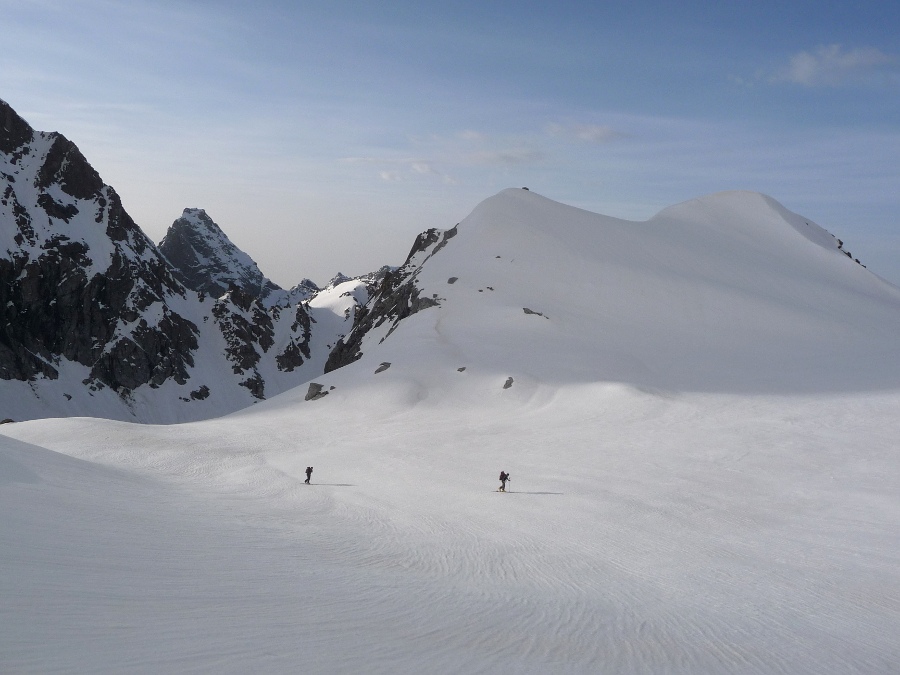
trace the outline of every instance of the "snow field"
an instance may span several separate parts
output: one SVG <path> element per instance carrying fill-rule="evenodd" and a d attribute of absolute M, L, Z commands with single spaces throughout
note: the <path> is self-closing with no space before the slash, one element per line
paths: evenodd
<path fill-rule="evenodd" d="M 64 454 L 3 442 L 3 460 L 20 467 L 0 490 L 8 535 L 20 543 L 6 552 L 5 623 L 21 626 L 0 643 L 0 661 L 23 670 L 64 671 L 77 663 L 94 672 L 179 670 L 224 671 L 386 672 L 424 667 L 431 672 L 890 672 L 899 655 L 895 637 L 900 620 L 896 527 L 896 395 L 833 398 L 662 396 L 606 384 L 536 391 L 515 415 L 501 393 L 480 389 L 461 416 L 438 393 L 409 405 L 415 387 L 391 369 L 371 378 L 393 393 L 363 413 L 347 399 L 372 394 L 364 388 L 301 404 L 294 391 L 227 419 L 169 427 L 149 427 L 91 420 L 42 421 L 11 426 L 14 435 Z M 512 472 L 509 495 L 495 493 L 500 467 Z M 305 466 L 314 465 L 313 486 L 303 486 Z"/>

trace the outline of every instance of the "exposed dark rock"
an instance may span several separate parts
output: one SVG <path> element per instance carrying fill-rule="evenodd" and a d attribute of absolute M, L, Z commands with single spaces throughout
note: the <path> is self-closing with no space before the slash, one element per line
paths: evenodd
<path fill-rule="evenodd" d="M 74 204 L 61 204 L 54 200 L 50 195 L 43 193 L 38 196 L 37 201 L 38 205 L 42 207 L 49 217 L 59 219 L 67 222 L 80 212 Z"/>
<path fill-rule="evenodd" d="M 116 249 L 106 272 L 87 277 L 92 262 L 84 243 L 61 238 L 46 241 L 38 258 L 32 259 L 28 253 L 0 260 L 0 378 L 28 380 L 36 376 L 57 377 L 55 365 L 62 358 L 90 366 L 92 378 L 115 389 L 132 389 L 153 380 L 160 382 L 171 376 L 181 381 L 186 375 L 186 366 L 192 364 L 191 351 L 197 348 L 196 327 L 189 321 L 165 308 L 157 324 L 138 323 L 131 337 L 114 338 L 120 324 L 135 322 L 142 311 L 156 303 L 164 303 L 165 291 L 173 292 L 171 276 L 167 279 L 159 261 L 150 260 L 138 265 L 123 249 Z"/>
<path fill-rule="evenodd" d="M 292 337 L 287 345 L 275 358 L 278 369 L 284 372 L 291 372 L 303 364 L 311 355 L 309 343 L 312 333 L 312 320 L 304 303 L 298 302 L 293 309 L 294 319 L 290 327 Z M 278 306 L 271 308 L 270 313 L 274 315 L 280 315 Z"/>
<path fill-rule="evenodd" d="M 229 293 L 215 302 L 212 312 L 227 343 L 225 351 L 235 373 L 240 374 L 252 369 L 259 363 L 261 356 L 260 352 L 266 352 L 274 343 L 274 326 L 271 317 L 257 299 L 234 287 Z"/>
<path fill-rule="evenodd" d="M 283 290 L 265 277 L 251 258 L 233 244 L 221 229 L 203 209 L 184 209 L 182 217 L 173 222 L 159 246 L 160 251 L 172 265 L 178 279 L 188 288 L 218 298 L 234 287 L 251 296 L 264 299 L 274 292 Z"/>
<path fill-rule="evenodd" d="M 445 246 L 447 242 L 457 234 L 457 225 L 447 230 L 441 230 L 436 228 L 432 228 L 418 235 L 407 257 L 405 264 L 409 264 L 418 253 L 430 251 L 427 257 L 430 257 L 438 252 Z"/>
<path fill-rule="evenodd" d="M 514 380 L 512 376 L 508 377 L 503 386 L 503 389 L 508 389 L 512 387 Z"/>
<path fill-rule="evenodd" d="M 35 187 L 44 190 L 54 185 L 59 185 L 66 194 L 78 199 L 92 199 L 100 196 L 100 192 L 104 185 L 99 175 L 87 161 L 75 145 L 62 135 L 56 133 L 47 135 L 54 140 L 37 175 Z"/>
<path fill-rule="evenodd" d="M 455 283 L 458 279 L 459 278 L 454 276 L 449 278 L 448 277 L 447 283 L 451 285 Z"/>
<path fill-rule="evenodd" d="M 308 344 L 298 344 L 295 340 L 291 340 L 282 352 L 276 355 L 276 364 L 279 370 L 287 372 L 291 372 L 305 362 L 304 355 L 309 359 L 309 351 Z"/>
<path fill-rule="evenodd" d="M 4 101 L 0 100 L 0 152 L 11 154 L 33 139 L 34 131 L 27 122 L 23 119 Z"/>
<path fill-rule="evenodd" d="M 329 391 L 324 391 L 324 385 L 313 382 L 309 384 L 308 392 L 305 397 L 305 401 L 316 400 L 328 395 Z"/>
<path fill-rule="evenodd" d="M 254 397 L 261 400 L 265 399 L 265 383 L 262 377 L 257 371 L 252 376 L 239 383 L 242 386 L 247 388 Z"/>
<path fill-rule="evenodd" d="M 338 272 L 329 282 L 326 286 L 326 288 L 332 288 L 337 286 L 348 281 L 352 281 L 354 278 L 347 276 L 340 272 Z"/>
<path fill-rule="evenodd" d="M 203 385 L 196 390 L 190 392 L 190 398 L 194 400 L 204 400 L 209 397 L 210 393 L 210 389 L 207 385 Z"/>
<path fill-rule="evenodd" d="M 380 373 L 386 370 L 391 366 L 391 362 L 382 362 L 380 365 L 374 372 L 376 374 Z"/>
<path fill-rule="evenodd" d="M 418 235 L 403 267 L 385 273 L 379 286 L 371 295 L 369 301 L 357 311 L 351 331 L 334 346 L 325 365 L 326 373 L 348 364 L 360 358 L 362 341 L 369 332 L 387 322 L 392 323 L 388 336 L 403 319 L 424 309 L 440 305 L 436 297 L 422 297 L 416 281 L 421 265 L 428 259 L 440 251 L 457 232 L 456 227 L 444 231 L 432 229 Z"/>

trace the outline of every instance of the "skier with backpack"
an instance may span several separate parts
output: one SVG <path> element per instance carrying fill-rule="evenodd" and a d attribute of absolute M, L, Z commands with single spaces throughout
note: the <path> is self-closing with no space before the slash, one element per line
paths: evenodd
<path fill-rule="evenodd" d="M 304 481 L 306 484 L 310 484 L 310 481 L 313 470 L 313 467 L 310 466 L 306 468 L 306 480 Z"/>
<path fill-rule="evenodd" d="M 500 472 L 499 480 L 501 481 L 501 485 L 498 491 L 502 492 L 506 492 L 506 482 L 510 480 L 510 475 L 504 471 Z"/>

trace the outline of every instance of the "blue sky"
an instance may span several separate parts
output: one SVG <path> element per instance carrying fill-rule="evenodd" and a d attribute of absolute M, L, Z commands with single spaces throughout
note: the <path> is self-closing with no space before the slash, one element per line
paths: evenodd
<path fill-rule="evenodd" d="M 417 233 L 429 227 L 451 227 L 480 202 L 505 187 L 525 185 L 550 198 L 608 215 L 643 220 L 665 206 L 722 189 L 763 191 L 842 238 L 851 252 L 880 275 L 900 285 L 900 2 L 561 2 L 364 2 L 0 0 L 0 95 L 37 129 L 59 131 L 75 141 L 143 229 L 157 242 L 184 207 L 202 207 L 278 283 L 289 286 L 307 276 L 322 284 L 338 271 L 353 275 L 403 260 Z"/>

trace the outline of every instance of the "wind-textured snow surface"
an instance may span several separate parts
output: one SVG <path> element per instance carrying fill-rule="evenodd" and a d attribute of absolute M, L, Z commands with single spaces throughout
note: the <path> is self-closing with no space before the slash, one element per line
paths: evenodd
<path fill-rule="evenodd" d="M 84 418 L 34 421 L 0 427 L 0 670 L 12 672 L 609 673 L 892 673 L 900 662 L 900 461 L 895 445 L 900 433 L 900 292 L 846 257 L 826 232 L 761 195 L 728 192 L 674 207 L 645 223 L 628 223 L 573 209 L 517 189 L 486 200 L 417 271 L 418 295 L 438 302 L 364 338 L 360 360 L 315 379 L 326 395 L 308 400 L 303 386 L 221 419 L 155 427 Z M 341 291 L 320 307 L 336 318 L 357 310 Z M 496 493 L 500 469 L 510 472 L 509 493 Z M 314 466 L 312 485 L 303 485 L 306 466 Z"/>

